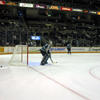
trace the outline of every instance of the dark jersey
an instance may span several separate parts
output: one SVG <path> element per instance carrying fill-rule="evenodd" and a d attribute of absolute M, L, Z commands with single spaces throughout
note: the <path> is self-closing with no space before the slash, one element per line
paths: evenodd
<path fill-rule="evenodd" d="M 67 48 L 70 49 L 71 47 L 71 45 L 69 44 L 67 44 Z"/>
<path fill-rule="evenodd" d="M 40 50 L 44 51 L 45 52 L 49 52 L 51 47 L 49 44 L 45 44 Z"/>

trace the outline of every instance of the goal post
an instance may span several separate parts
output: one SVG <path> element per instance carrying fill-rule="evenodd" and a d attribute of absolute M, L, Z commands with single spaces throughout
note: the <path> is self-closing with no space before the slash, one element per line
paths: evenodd
<path fill-rule="evenodd" d="M 16 45 L 14 48 L 14 50 L 11 58 L 9 62 L 10 65 L 19 66 L 28 66 L 29 57 L 28 56 L 28 45 Z"/>

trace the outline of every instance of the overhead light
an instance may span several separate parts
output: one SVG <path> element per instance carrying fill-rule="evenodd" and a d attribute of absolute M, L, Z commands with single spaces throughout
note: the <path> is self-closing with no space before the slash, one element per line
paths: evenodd
<path fill-rule="evenodd" d="M 96 11 L 89 11 L 89 13 L 94 14 L 96 14 Z"/>
<path fill-rule="evenodd" d="M 81 9 L 74 9 L 73 7 L 72 11 L 80 12 L 84 11 Z"/>
<path fill-rule="evenodd" d="M 97 15 L 100 15 L 100 12 L 97 12 Z"/>
<path fill-rule="evenodd" d="M 90 11 L 87 10 L 83 10 L 84 13 L 88 13 Z"/>

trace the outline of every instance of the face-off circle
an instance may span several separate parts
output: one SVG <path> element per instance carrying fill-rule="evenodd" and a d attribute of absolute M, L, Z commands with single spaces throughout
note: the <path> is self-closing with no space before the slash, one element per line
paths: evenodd
<path fill-rule="evenodd" d="M 93 67 L 89 69 L 89 74 L 96 79 L 100 80 L 100 67 Z"/>

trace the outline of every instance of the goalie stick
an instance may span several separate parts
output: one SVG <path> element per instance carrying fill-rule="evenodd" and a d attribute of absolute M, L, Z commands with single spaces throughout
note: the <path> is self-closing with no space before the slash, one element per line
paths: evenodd
<path fill-rule="evenodd" d="M 57 63 L 59 62 L 54 62 L 51 57 L 50 55 L 50 59 L 53 64 Z"/>

